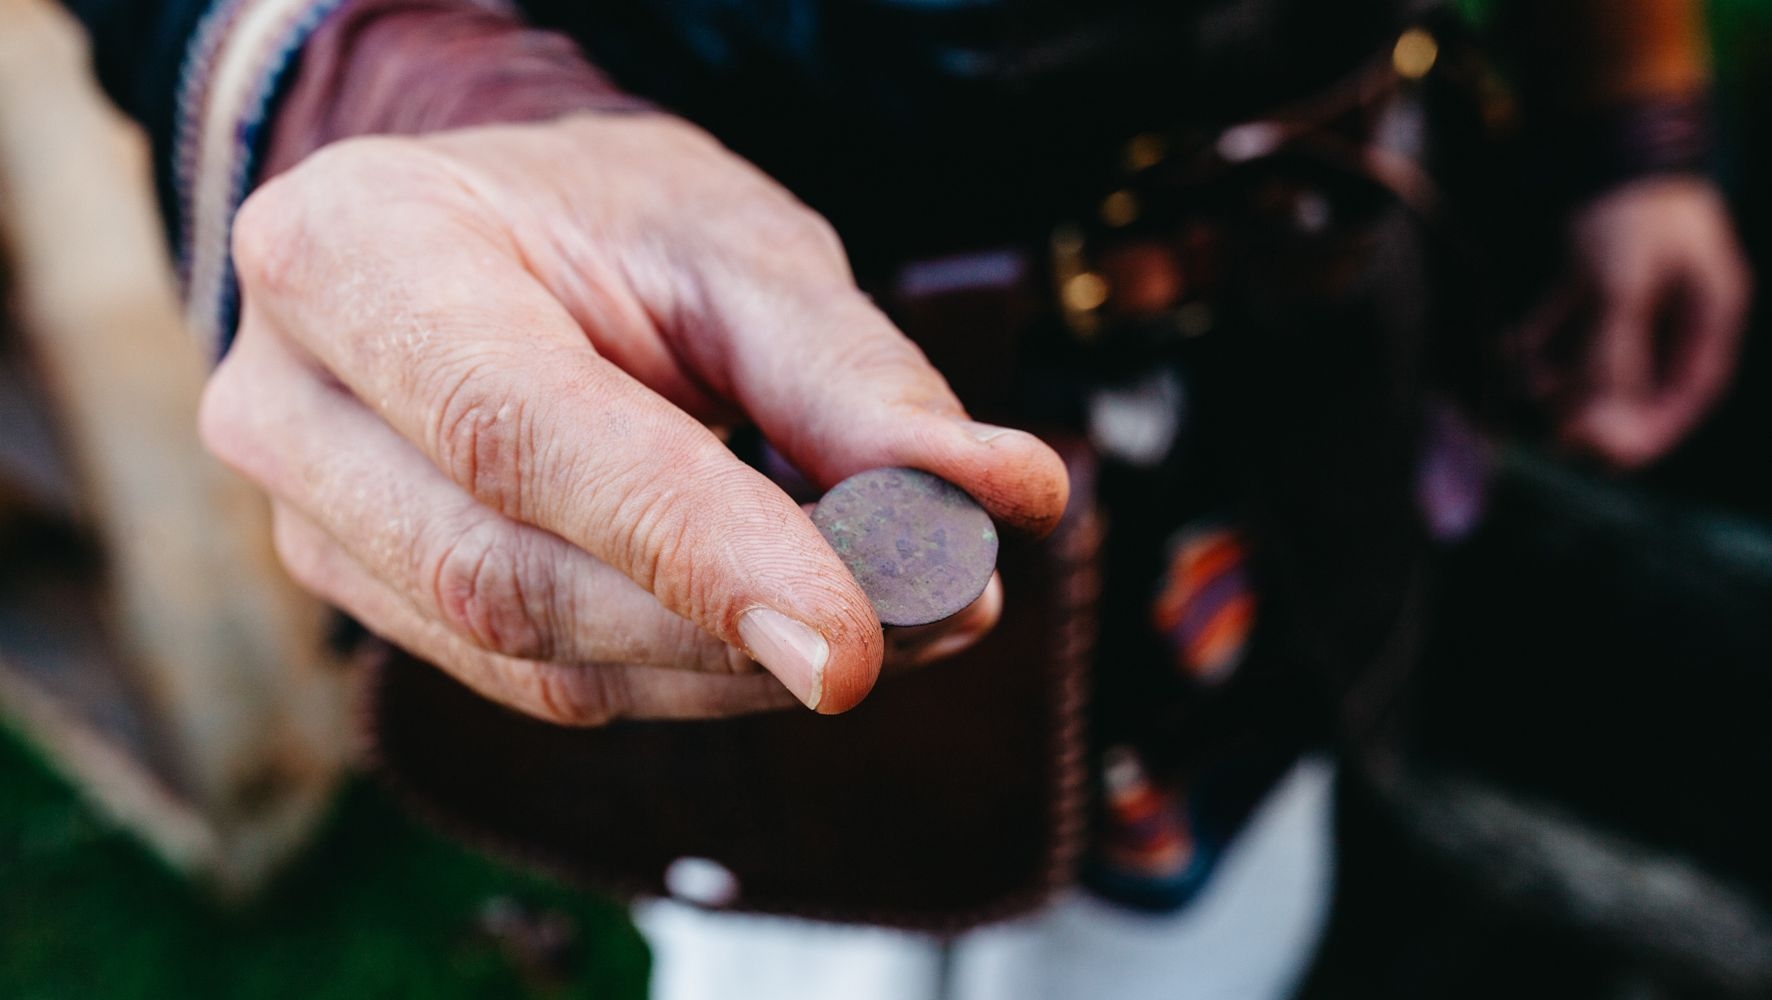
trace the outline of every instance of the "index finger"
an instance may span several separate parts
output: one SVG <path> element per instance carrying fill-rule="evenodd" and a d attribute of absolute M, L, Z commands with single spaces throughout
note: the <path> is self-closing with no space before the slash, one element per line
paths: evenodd
<path fill-rule="evenodd" d="M 748 267 L 718 266 L 700 281 L 677 336 L 682 350 L 754 419 L 765 435 L 795 466 L 825 488 L 871 467 L 906 466 L 926 470 L 966 490 L 998 520 L 1041 534 L 1053 528 L 1066 507 L 1069 485 L 1063 462 L 1054 451 L 1028 432 L 973 422 L 949 386 L 923 354 L 856 286 L 845 269 L 785 265 L 781 262 L 821 259 L 811 252 L 801 255 L 781 254 Z M 807 213 L 800 225 L 810 227 L 804 242 L 818 241 L 824 223 Z"/>

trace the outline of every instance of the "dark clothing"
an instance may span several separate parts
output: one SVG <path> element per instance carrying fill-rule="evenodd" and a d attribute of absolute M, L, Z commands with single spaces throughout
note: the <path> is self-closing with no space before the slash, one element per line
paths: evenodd
<path fill-rule="evenodd" d="M 1371 0 L 1330 4 L 1308 0 L 669 0 L 529 0 L 518 5 L 533 22 L 565 31 L 624 86 L 697 120 L 827 214 L 867 261 L 948 245 L 1022 237 L 1095 192 L 1101 173 L 1124 139 L 1140 130 L 1230 119 L 1324 85 L 1372 54 L 1398 22 L 1401 0 Z M 178 84 L 201 17 L 217 0 L 66 0 L 91 33 L 100 80 L 117 105 L 149 130 L 163 204 L 171 204 L 170 162 Z"/>
<path fill-rule="evenodd" d="M 605 4 L 543 1 L 524 4 L 529 14 L 582 40 L 592 59 L 621 82 L 708 127 L 830 218 L 866 259 L 1042 234 L 1054 216 L 1098 196 L 1102 177 L 1123 142 L 1137 132 L 1231 119 L 1324 85 L 1370 56 L 1396 28 L 1395 0 L 1325 4 L 1311 0 L 1005 0 L 926 2 L 895 0 L 703 0 Z"/>

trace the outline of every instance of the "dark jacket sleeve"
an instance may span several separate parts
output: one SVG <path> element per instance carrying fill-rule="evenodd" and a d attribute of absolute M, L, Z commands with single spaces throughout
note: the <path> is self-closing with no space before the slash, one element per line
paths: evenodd
<path fill-rule="evenodd" d="M 212 0 L 63 0 L 64 4 L 84 26 L 89 36 L 94 67 L 99 81 L 111 100 L 126 114 L 144 127 L 151 141 L 154 156 L 156 189 L 168 232 L 176 236 L 177 216 L 171 168 L 175 114 L 181 70 L 189 44 Z"/>
<path fill-rule="evenodd" d="M 1714 168 L 1713 115 L 1710 93 L 1710 51 L 1703 0 L 1502 0 L 1497 5 L 1499 38 L 1511 59 L 1523 107 L 1527 154 L 1534 159 L 1533 171 L 1560 205 L 1576 204 L 1623 183 L 1658 174 L 1705 174 Z"/>

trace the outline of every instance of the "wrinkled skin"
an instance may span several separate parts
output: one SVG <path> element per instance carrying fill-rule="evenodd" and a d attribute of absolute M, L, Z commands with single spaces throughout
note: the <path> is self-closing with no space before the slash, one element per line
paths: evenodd
<path fill-rule="evenodd" d="M 994 624 L 1004 598 L 999 583 L 953 620 L 886 639 L 866 599 L 800 507 L 724 447 L 710 426 L 748 417 L 799 467 L 825 487 L 864 468 L 905 464 L 937 473 L 972 493 L 1000 522 L 1038 533 L 1055 525 L 1069 489 L 1060 459 L 1032 435 L 971 422 L 943 380 L 856 288 L 839 242 L 825 222 L 694 127 L 665 115 L 582 115 L 555 122 L 335 143 L 256 191 L 236 220 L 234 251 L 245 302 L 238 340 L 208 386 L 200 422 L 208 446 L 273 496 L 279 554 L 299 582 L 490 698 L 557 723 L 595 724 L 619 717 L 714 717 L 801 701 L 822 712 L 845 711 L 866 696 L 885 660 L 914 663 L 958 652 Z"/>
<path fill-rule="evenodd" d="M 1751 291 L 1751 276 L 1721 197 L 1711 185 L 1695 178 L 1669 177 L 1637 181 L 1607 193 L 1582 207 L 1570 222 L 1572 275 L 1525 324 L 1518 346 L 1529 390 L 1549 409 L 1561 445 L 1625 468 L 1639 467 L 1663 455 L 1692 430 L 1727 388 L 1735 367 Z"/>

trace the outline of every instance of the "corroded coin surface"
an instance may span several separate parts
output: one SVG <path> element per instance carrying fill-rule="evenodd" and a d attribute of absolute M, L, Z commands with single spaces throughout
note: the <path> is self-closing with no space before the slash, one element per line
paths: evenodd
<path fill-rule="evenodd" d="M 883 624 L 901 626 L 929 624 L 955 614 L 980 597 L 993 571 L 998 549 L 998 535 L 988 515 L 966 492 L 936 476 L 907 468 L 884 468 L 862 472 L 839 483 L 820 500 L 812 515 L 813 521 L 857 579 Z"/>

